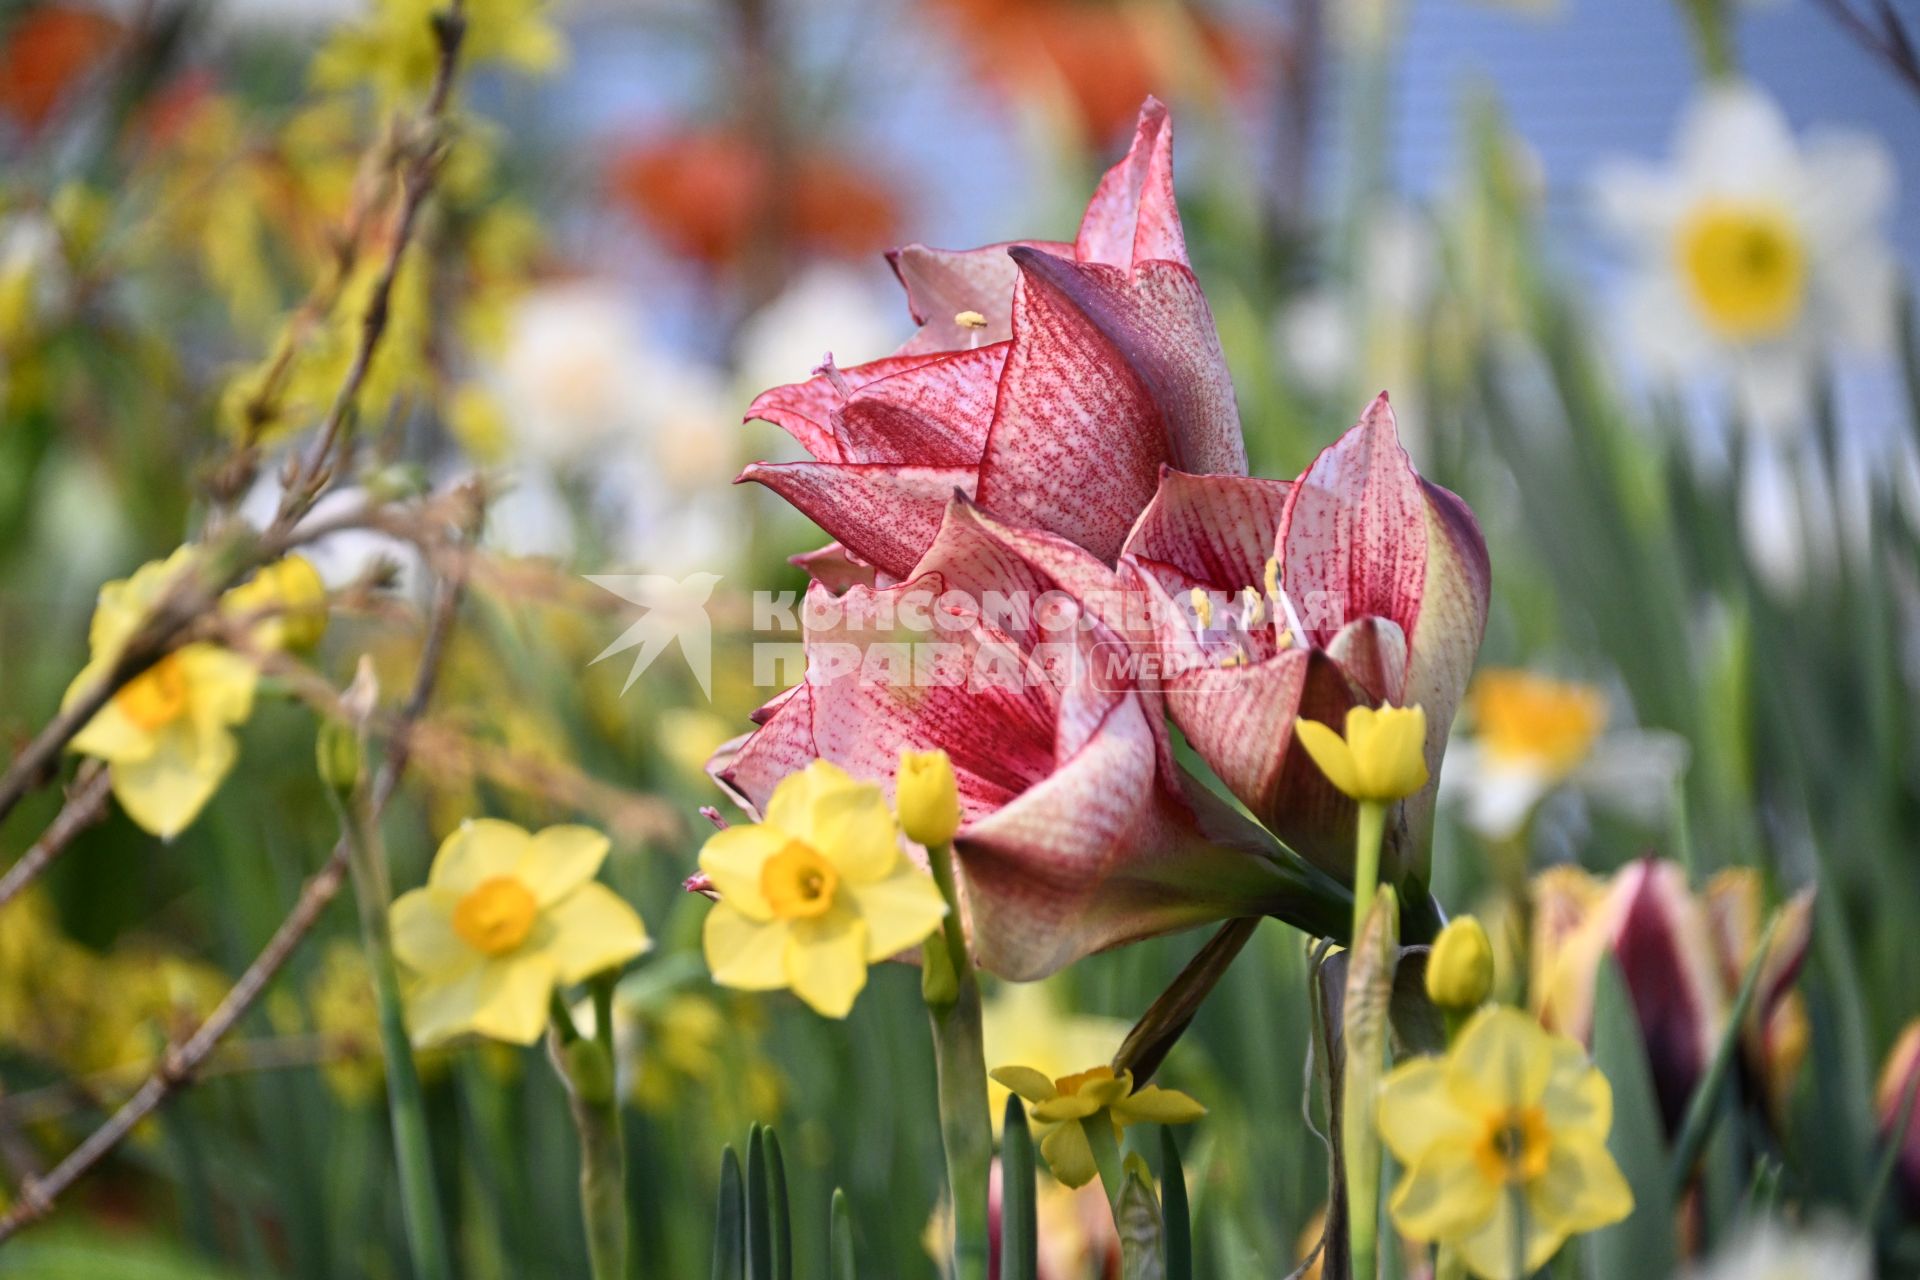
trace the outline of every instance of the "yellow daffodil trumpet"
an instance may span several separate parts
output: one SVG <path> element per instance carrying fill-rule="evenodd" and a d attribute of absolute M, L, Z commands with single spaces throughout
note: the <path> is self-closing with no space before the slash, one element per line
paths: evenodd
<path fill-rule="evenodd" d="M 1027 1101 L 1033 1121 L 1043 1126 L 1040 1150 L 1055 1178 L 1069 1187 L 1083 1187 L 1099 1175 L 1113 1197 L 1120 1190 L 1118 1140 L 1124 1129 L 1138 1123 L 1187 1124 L 1206 1115 L 1206 1108 L 1185 1093 L 1148 1084 L 1136 1090 L 1131 1072 L 1104 1065 L 1054 1079 L 1028 1066 L 1010 1065 L 992 1070 L 990 1078 Z"/>

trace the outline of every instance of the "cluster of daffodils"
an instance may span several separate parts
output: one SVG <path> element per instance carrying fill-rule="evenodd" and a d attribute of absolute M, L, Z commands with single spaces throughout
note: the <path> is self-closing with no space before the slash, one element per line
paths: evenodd
<path fill-rule="evenodd" d="M 879 786 L 858 782 L 831 762 L 817 761 L 779 783 L 760 823 L 730 827 L 711 836 L 700 853 L 700 866 L 720 898 L 704 923 L 704 950 L 716 982 L 746 990 L 790 989 L 819 1013 L 844 1018 L 867 981 L 868 966 L 916 947 L 939 927 L 949 908 L 932 878 L 905 856 L 895 816 Z M 950 767 L 940 779 L 937 766 L 914 771 L 932 775 L 927 794 L 902 780 L 902 815 L 913 814 L 919 834 L 934 834 L 948 822 L 937 807 L 954 789 Z"/>
<path fill-rule="evenodd" d="M 465 823 L 441 844 L 425 886 L 402 895 L 391 907 L 393 951 L 412 976 L 407 1003 L 414 1042 L 427 1047 L 467 1033 L 516 1044 L 533 1044 L 546 1029 L 556 989 L 617 968 L 648 950 L 648 933 L 632 908 L 595 878 L 610 848 L 606 836 L 583 826 L 555 826 L 533 834 L 503 820 L 481 819 Z"/>
<path fill-rule="evenodd" d="M 119 689 L 72 740 L 72 749 L 106 762 L 117 802 L 139 826 L 166 839 L 178 834 L 197 816 L 234 765 L 239 750 L 231 729 L 251 716 L 259 670 L 250 658 L 213 642 L 198 641 L 175 648 Z M 325 589 L 310 563 L 295 555 L 264 567 L 222 600 L 222 612 L 249 628 L 251 643 L 259 649 L 300 649 L 317 643 L 326 625 Z M 82 697 L 109 671 L 155 607 L 195 564 L 196 548 L 182 547 L 164 561 L 149 562 L 128 578 L 103 585 L 89 631 L 90 659 L 65 692 L 63 707 Z"/>

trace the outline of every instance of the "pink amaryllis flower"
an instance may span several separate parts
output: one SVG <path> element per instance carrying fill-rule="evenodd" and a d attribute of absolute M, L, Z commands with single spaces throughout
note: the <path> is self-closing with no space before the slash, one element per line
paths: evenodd
<path fill-rule="evenodd" d="M 1163 464 L 1192 472 L 1245 474 L 1246 462 L 1232 384 L 1204 296 L 1190 267 L 1173 194 L 1170 123 L 1164 106 L 1150 99 L 1142 110 L 1131 151 L 1100 181 L 1073 243 L 1023 241 L 960 252 L 911 245 L 889 255 L 921 329 L 895 356 L 843 369 L 828 361 L 814 379 L 762 393 L 748 414 L 780 425 L 813 455 L 812 461 L 753 464 L 740 476 L 775 490 L 821 526 L 853 557 L 894 582 L 906 577 L 935 538 L 950 494 L 959 489 L 996 517 L 1061 534 L 1111 564 L 1135 518 L 1153 496 Z"/>
<path fill-rule="evenodd" d="M 890 788 L 902 749 L 944 748 L 955 767 L 964 821 L 955 843 L 972 946 L 981 966 L 1016 981 L 1039 978 L 1104 947 L 1227 917 L 1273 914 L 1320 935 L 1339 932 L 1345 895 L 1332 880 L 1292 857 L 1173 762 L 1158 706 L 1129 677 L 1127 645 L 1103 619 L 1120 586 L 1114 571 L 1079 545 L 1055 535 L 1004 524 L 955 496 L 925 554 L 892 586 L 853 585 L 840 597 L 816 583 L 806 602 L 807 679 L 761 709 L 757 731 L 723 749 L 709 768 L 743 805 L 758 812 L 781 779 L 819 757 Z M 994 598 L 1015 603 L 1004 613 L 989 607 Z"/>
<path fill-rule="evenodd" d="M 1353 705 L 1421 705 L 1426 709 L 1428 786 L 1399 805 L 1387 835 L 1383 875 L 1423 881 L 1432 807 L 1449 726 L 1468 678 L 1487 618 L 1489 570 L 1485 544 L 1473 515 L 1459 498 L 1418 475 L 1398 440 L 1391 408 L 1384 394 L 1293 483 L 1229 475 L 1193 475 L 1170 469 L 1125 543 L 1122 570 L 1156 601 L 1162 692 L 1174 722 L 1227 786 L 1261 821 L 1310 861 L 1342 877 L 1351 870 L 1355 806 L 1326 780 L 1293 736 L 1301 717 L 1338 726 Z"/>
<path fill-rule="evenodd" d="M 1758 954 L 1763 931 L 1762 888 L 1757 872 L 1741 868 L 1720 873 L 1696 896 L 1681 867 L 1671 862 L 1642 857 L 1603 882 L 1572 866 L 1553 869 L 1535 880 L 1530 990 L 1538 1012 L 1547 1026 L 1584 1040 L 1591 1036 L 1597 968 L 1609 954 L 1618 963 L 1640 1025 L 1661 1110 L 1669 1129 L 1676 1131 L 1720 1041 L 1741 982 Z M 1813 892 L 1810 887 L 1786 902 L 1761 965 L 1754 1003 L 1741 1033 L 1741 1065 L 1757 1094 L 1777 1109 L 1783 1105 L 1808 1044 L 1807 1018 L 1794 986 L 1811 938 Z"/>

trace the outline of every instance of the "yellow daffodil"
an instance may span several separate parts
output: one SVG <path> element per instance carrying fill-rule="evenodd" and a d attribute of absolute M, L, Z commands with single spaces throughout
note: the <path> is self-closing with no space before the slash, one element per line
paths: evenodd
<path fill-rule="evenodd" d="M 938 749 L 925 752 L 902 750 L 896 782 L 896 799 L 901 825 L 908 838 L 931 849 L 950 844 L 962 822 L 954 772 L 947 752 Z"/>
<path fill-rule="evenodd" d="M 230 651 L 209 643 L 191 643 L 172 651 L 120 689 L 74 738 L 70 749 L 107 761 L 114 795 L 128 815 L 145 830 L 168 839 L 186 827 L 207 803 L 235 762 L 237 746 L 229 726 L 245 721 L 251 713 L 257 673 L 252 663 Z M 110 668 L 152 607 L 191 563 L 192 549 L 183 547 L 163 562 L 148 562 L 127 579 L 108 583 L 101 589 L 90 629 L 90 660 L 66 691 L 62 705 L 71 704 Z"/>
<path fill-rule="evenodd" d="M 1075 1013 L 1057 979 L 1034 983 L 1002 983 L 982 1004 L 982 1042 L 985 1061 L 1024 1063 L 1050 1078 L 1071 1073 L 1085 1062 L 1111 1059 L 1130 1029 L 1126 1020 Z M 996 1135 L 1002 1126 L 1008 1089 L 995 1080 L 989 1086 L 989 1107 Z"/>
<path fill-rule="evenodd" d="M 1519 1280 L 1543 1266 L 1569 1236 L 1618 1222 L 1632 1211 L 1633 1196 L 1606 1146 L 1612 1111 L 1611 1088 L 1575 1040 L 1550 1033 L 1517 1009 L 1498 1007 L 1484 1009 L 1469 1022 L 1444 1058 L 1426 1058 L 1400 1065 L 1384 1082 L 1377 1114 L 1381 1135 L 1406 1170 L 1389 1201 L 1392 1220 L 1409 1239 L 1446 1243 L 1481 1280 Z"/>
<path fill-rule="evenodd" d="M 1361 802 L 1390 803 L 1422 790 L 1430 777 L 1424 756 L 1426 717 L 1421 706 L 1371 708 L 1357 705 L 1348 711 L 1343 735 L 1318 722 L 1304 719 L 1295 724 L 1296 738 L 1333 785 L 1348 796 Z"/>
<path fill-rule="evenodd" d="M 502 820 L 467 821 L 439 847 L 425 887 L 405 893 L 393 905 L 391 924 L 395 953 L 414 977 L 406 1000 L 415 1043 L 433 1045 L 465 1032 L 519 1044 L 533 1043 L 545 1029 L 553 990 L 623 964 L 647 949 L 650 943 L 640 918 L 626 902 L 593 880 L 610 847 L 604 835 L 583 826 L 555 826 L 533 834 Z"/>
<path fill-rule="evenodd" d="M 867 981 L 867 966 L 918 945 L 941 924 L 947 909 L 934 880 L 903 855 L 894 818 L 879 787 L 858 782 L 832 763 L 818 761 L 781 781 L 768 801 L 763 823 L 730 827 L 709 838 L 698 859 L 721 898 L 706 919 L 703 936 L 706 959 L 717 983 L 746 990 L 791 989 L 821 1015 L 844 1018 Z"/>
<path fill-rule="evenodd" d="M 1188 1124 L 1207 1114 L 1204 1107 L 1186 1094 L 1148 1084 L 1135 1091 L 1131 1071 L 1114 1072 L 1108 1065 L 1053 1079 L 1031 1067 L 1010 1064 L 992 1071 L 990 1076 L 1029 1103 L 1031 1117 L 1042 1126 L 1041 1152 L 1055 1178 L 1069 1187 L 1083 1187 L 1098 1175 L 1095 1157 L 1081 1122 L 1105 1112 L 1113 1126 L 1116 1142 L 1124 1128 L 1137 1123 Z"/>
<path fill-rule="evenodd" d="M 327 623 L 325 584 L 311 562 L 299 555 L 291 555 L 259 569 L 251 579 L 226 593 L 222 605 L 237 618 L 255 618 L 252 628 L 254 642 L 267 649 L 310 650 L 323 636 Z"/>
<path fill-rule="evenodd" d="M 1426 972 L 1426 989 L 1432 1002 L 1446 1010 L 1469 1011 L 1477 1008 L 1487 1000 L 1492 990 L 1495 974 L 1494 954 L 1486 928 L 1472 915 L 1464 915 L 1449 922 L 1435 940 L 1428 957 Z"/>

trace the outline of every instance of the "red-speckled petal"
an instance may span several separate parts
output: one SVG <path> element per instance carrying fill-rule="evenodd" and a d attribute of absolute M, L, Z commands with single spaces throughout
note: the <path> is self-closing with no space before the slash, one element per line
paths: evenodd
<path fill-rule="evenodd" d="M 1245 587 L 1263 588 L 1266 562 L 1271 555 L 1291 486 L 1289 482 L 1234 475 L 1195 475 L 1168 467 L 1162 470 L 1158 490 L 1130 533 L 1124 548 L 1126 554 L 1171 565 L 1195 581 L 1218 591 L 1233 592 Z"/>
<path fill-rule="evenodd" d="M 955 491 L 972 492 L 976 476 L 972 468 L 799 462 L 779 464 L 755 463 L 744 470 L 738 480 L 757 482 L 776 492 L 862 560 L 897 579 L 906 576 L 937 532 L 947 503 Z"/>
<path fill-rule="evenodd" d="M 866 383 L 850 396 L 834 420 L 834 433 L 845 461 L 902 463 L 932 466 L 975 466 L 983 453 L 998 394 L 999 381 L 1008 353 L 1008 343 L 954 353 Z"/>
<path fill-rule="evenodd" d="M 1074 246 L 1052 241 L 1012 241 L 969 250 L 945 250 L 914 243 L 889 252 L 888 260 L 906 292 L 912 315 L 921 328 L 902 348 L 900 354 L 961 350 L 1004 340 L 1011 336 L 1011 309 L 1017 270 L 1007 251 L 1018 246 L 1072 258 Z M 981 329 L 960 325 L 955 317 L 971 310 L 986 322 Z"/>
<path fill-rule="evenodd" d="M 1102 263 L 1128 270 L 1147 260 L 1165 260 L 1186 264 L 1188 259 L 1174 193 L 1172 169 L 1172 126 L 1166 107 L 1150 96 L 1142 108 L 1133 141 L 1126 157 L 1105 174 L 1086 209 L 1076 240 L 1076 255 L 1081 261 Z"/>

